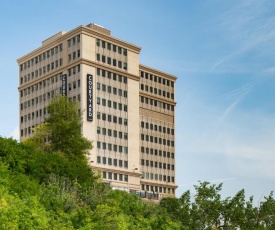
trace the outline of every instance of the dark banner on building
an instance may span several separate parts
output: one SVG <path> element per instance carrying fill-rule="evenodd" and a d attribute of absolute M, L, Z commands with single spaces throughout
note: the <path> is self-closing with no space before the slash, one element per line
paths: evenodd
<path fill-rule="evenodd" d="M 62 77 L 62 94 L 63 96 L 67 96 L 67 74 L 63 74 Z"/>
<path fill-rule="evenodd" d="M 89 74 L 87 74 L 87 120 L 89 121 L 93 121 L 93 76 Z"/>

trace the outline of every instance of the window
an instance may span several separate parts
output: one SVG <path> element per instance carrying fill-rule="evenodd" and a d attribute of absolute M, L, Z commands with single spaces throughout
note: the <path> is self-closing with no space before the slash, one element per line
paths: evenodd
<path fill-rule="evenodd" d="M 124 161 L 124 168 L 128 168 L 128 161 Z"/>
<path fill-rule="evenodd" d="M 112 179 L 112 173 L 110 172 L 108 172 L 108 179 Z"/>
<path fill-rule="evenodd" d="M 123 65 L 123 69 L 126 70 L 127 70 L 127 63 L 124 63 Z"/>
<path fill-rule="evenodd" d="M 100 46 L 100 39 L 96 39 L 96 42 L 97 46 Z"/>
<path fill-rule="evenodd" d="M 118 61 L 118 67 L 121 68 L 122 68 L 122 62 L 120 61 Z"/>
<path fill-rule="evenodd" d="M 112 130 L 110 129 L 108 129 L 108 136 L 112 136 Z"/>
<path fill-rule="evenodd" d="M 99 156 L 97 156 L 97 163 L 99 163 L 100 165 L 101 161 L 101 157 Z"/>
<path fill-rule="evenodd" d="M 127 49 L 123 49 L 123 55 L 126 56 L 127 56 Z"/>
<path fill-rule="evenodd" d="M 128 154 L 128 147 L 124 147 L 124 153 L 127 154 Z"/>
<path fill-rule="evenodd" d="M 102 56 L 102 62 L 105 63 L 106 62 L 106 58 L 103 54 Z"/>
<path fill-rule="evenodd" d="M 108 158 L 108 165 L 112 165 L 112 158 Z"/>
<path fill-rule="evenodd" d="M 101 147 L 101 142 L 98 141 L 97 144 L 97 148 L 100 149 Z"/>
<path fill-rule="evenodd" d="M 101 128 L 99 127 L 97 127 L 97 134 L 100 134 L 101 132 Z"/>

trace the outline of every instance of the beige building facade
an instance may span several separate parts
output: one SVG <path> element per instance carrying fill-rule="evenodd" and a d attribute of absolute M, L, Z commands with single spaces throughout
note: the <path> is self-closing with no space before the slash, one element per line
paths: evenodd
<path fill-rule="evenodd" d="M 86 26 L 80 26 L 68 32 L 60 32 L 42 42 L 42 46 L 17 60 L 19 67 L 20 130 L 20 140 L 31 136 L 33 128 L 44 121 L 48 114 L 46 107 L 53 97 L 60 95 L 65 95 L 71 100 L 79 101 L 83 114 L 82 132 L 84 136 L 93 141 L 94 148 L 90 151 L 89 162 L 93 170 L 102 173 L 103 181 L 108 182 L 115 189 L 119 189 L 137 193 L 150 198 L 175 194 L 176 185 L 175 178 L 175 88 L 176 77 L 171 75 L 140 64 L 139 59 L 140 47 L 121 40 L 111 36 L 111 31 L 95 24 L 90 24 Z"/>

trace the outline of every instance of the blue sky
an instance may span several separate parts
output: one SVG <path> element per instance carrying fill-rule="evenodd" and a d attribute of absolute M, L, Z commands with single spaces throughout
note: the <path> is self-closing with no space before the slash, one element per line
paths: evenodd
<path fill-rule="evenodd" d="M 140 58 L 142 64 L 170 73 L 177 76 L 176 91 L 177 106 L 176 111 L 176 142 L 177 154 L 176 181 L 179 186 L 177 196 L 188 189 L 192 189 L 197 180 L 224 183 L 223 196 L 231 196 L 241 189 L 245 188 L 247 196 L 255 195 L 255 202 L 275 188 L 275 57 L 275 0 L 185 0 L 165 1 L 161 0 L 117 1 L 100 0 L 21 1 L 2 0 L 0 11 L 1 40 L 0 45 L 0 75 L 1 79 L 0 90 L 1 94 L 0 107 L 0 136 L 18 136 L 18 70 L 16 59 L 41 45 L 41 41 L 62 30 L 68 31 L 80 25 L 95 23 L 111 30 L 114 36 L 142 47 Z"/>

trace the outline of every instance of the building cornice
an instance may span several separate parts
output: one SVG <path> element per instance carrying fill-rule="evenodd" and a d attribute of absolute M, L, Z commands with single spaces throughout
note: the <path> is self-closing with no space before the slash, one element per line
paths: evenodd
<path fill-rule="evenodd" d="M 85 64 L 93 67 L 102 69 L 108 71 L 112 71 L 112 72 L 117 74 L 120 75 L 126 76 L 131 79 L 139 82 L 140 80 L 140 76 L 128 73 L 129 72 L 125 71 L 115 68 L 111 66 L 107 66 L 103 64 L 97 62 L 91 61 L 87 59 L 82 59 L 83 61 L 82 65 L 83 64 Z"/>
<path fill-rule="evenodd" d="M 151 73 L 155 75 L 158 75 L 170 80 L 174 82 L 177 80 L 177 77 L 173 75 L 166 73 L 156 69 L 154 69 L 150 67 L 140 64 L 139 67 L 140 71 L 145 71 Z"/>
<path fill-rule="evenodd" d="M 98 171 L 103 171 L 117 173 L 127 173 L 127 175 L 133 176 L 137 176 L 139 177 L 143 174 L 140 172 L 132 170 L 134 171 L 132 172 L 127 169 L 120 168 L 116 167 L 112 167 L 106 168 L 108 167 L 103 167 L 92 165 L 90 165 L 93 170 Z"/>
<path fill-rule="evenodd" d="M 17 59 L 18 64 L 21 64 L 35 57 L 36 56 L 41 54 L 53 47 L 63 42 L 68 40 L 69 38 L 74 36 L 80 33 L 93 37 L 103 39 L 107 41 L 109 41 L 117 45 L 119 45 L 131 51 L 139 54 L 141 49 L 141 47 L 135 45 L 124 41 L 114 37 L 103 34 L 88 27 L 82 25 L 58 37 L 54 40 L 48 43 L 21 57 Z M 63 51 L 64 49 L 66 47 L 63 47 Z"/>
<path fill-rule="evenodd" d="M 67 65 L 54 71 L 51 73 L 47 74 L 44 76 L 26 83 L 18 87 L 18 91 L 23 90 L 26 88 L 49 78 L 63 72 L 64 71 L 73 67 L 80 64 L 84 64 L 97 68 L 103 69 L 107 71 L 111 71 L 119 75 L 122 75 L 128 77 L 128 78 L 133 80 L 138 81 L 140 80 L 140 77 L 136 75 L 131 74 L 125 71 L 122 71 L 118 69 L 112 67 L 106 66 L 102 64 L 85 59 L 82 59 L 74 61 Z"/>
<path fill-rule="evenodd" d="M 176 189 L 176 188 L 179 186 L 174 183 L 170 182 L 157 182 L 145 179 L 140 179 L 140 183 L 144 183 L 149 185 L 160 186 L 166 186 L 171 187 Z"/>

